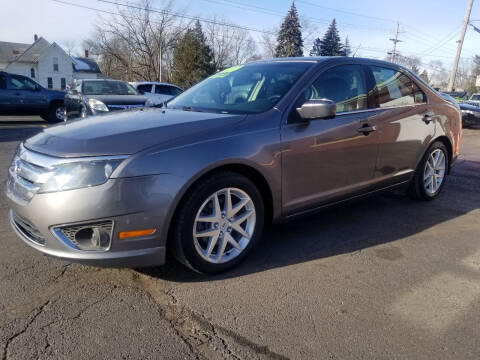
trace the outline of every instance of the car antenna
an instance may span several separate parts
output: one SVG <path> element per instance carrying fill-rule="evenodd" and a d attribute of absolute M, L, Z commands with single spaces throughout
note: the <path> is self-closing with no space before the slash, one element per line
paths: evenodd
<path fill-rule="evenodd" d="M 361 45 L 360 43 L 352 56 L 352 58 L 355 58 L 356 55 L 361 46 Z"/>

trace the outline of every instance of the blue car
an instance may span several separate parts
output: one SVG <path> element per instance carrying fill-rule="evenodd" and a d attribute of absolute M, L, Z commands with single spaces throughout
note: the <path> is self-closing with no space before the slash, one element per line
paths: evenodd
<path fill-rule="evenodd" d="M 50 122 L 57 122 L 64 121 L 65 112 L 64 103 L 65 92 L 46 89 L 34 81 L 27 77 L 20 75 L 12 74 L 5 72 L 0 72 L 0 115 L 38 115 Z"/>

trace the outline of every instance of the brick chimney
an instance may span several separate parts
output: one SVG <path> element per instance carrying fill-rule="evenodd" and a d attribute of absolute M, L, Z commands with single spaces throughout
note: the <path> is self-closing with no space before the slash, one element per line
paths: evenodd
<path fill-rule="evenodd" d="M 38 39 L 38 35 L 36 34 L 34 34 L 34 41 L 35 43 Z"/>
<path fill-rule="evenodd" d="M 89 57 L 89 53 L 87 49 L 85 49 L 84 52 L 84 57 L 87 58 Z"/>

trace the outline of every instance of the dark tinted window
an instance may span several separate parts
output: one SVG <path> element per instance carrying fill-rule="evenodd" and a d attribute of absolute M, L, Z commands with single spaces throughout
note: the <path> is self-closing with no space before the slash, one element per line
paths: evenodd
<path fill-rule="evenodd" d="M 334 101 L 337 105 L 337 113 L 352 111 L 367 109 L 367 95 L 365 82 L 362 67 L 358 65 L 344 65 L 333 68 L 322 73 L 316 81 L 309 87 L 305 93 L 305 100 L 318 99 L 328 99 Z"/>
<path fill-rule="evenodd" d="M 115 81 L 104 80 L 100 81 L 83 81 L 83 93 L 86 95 L 136 95 L 139 93 L 131 85 L 125 82 L 121 81 Z"/>
<path fill-rule="evenodd" d="M 182 93 L 183 90 L 180 89 L 172 86 L 170 89 L 172 95 L 175 96 L 181 93 Z"/>
<path fill-rule="evenodd" d="M 173 86 L 165 85 L 156 85 L 155 88 L 155 93 L 157 94 L 170 95 L 175 96 L 181 93 L 183 91 Z"/>
<path fill-rule="evenodd" d="M 35 90 L 36 86 L 34 82 L 27 78 L 22 76 L 18 76 L 12 75 L 10 79 L 11 88 L 17 90 Z"/>
<path fill-rule="evenodd" d="M 411 105 L 415 103 L 415 98 L 412 81 L 405 75 L 398 71 L 391 69 L 375 66 L 370 66 L 375 79 L 376 85 L 374 90 L 376 94 L 376 107 L 387 107 L 396 106 Z"/>
<path fill-rule="evenodd" d="M 0 74 L 0 89 L 6 89 L 6 76 L 2 74 Z"/>
<path fill-rule="evenodd" d="M 137 86 L 137 90 L 147 93 L 151 93 L 152 91 L 152 85 L 150 84 L 142 84 Z"/>

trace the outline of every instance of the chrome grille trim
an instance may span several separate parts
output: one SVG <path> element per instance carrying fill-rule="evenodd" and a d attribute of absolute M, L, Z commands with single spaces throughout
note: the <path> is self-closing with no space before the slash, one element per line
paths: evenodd
<path fill-rule="evenodd" d="M 41 246 L 45 246 L 45 238 L 32 224 L 15 213 L 11 210 L 10 215 L 12 223 L 15 227 L 15 229 L 23 235 L 23 237 L 36 244 Z"/>

